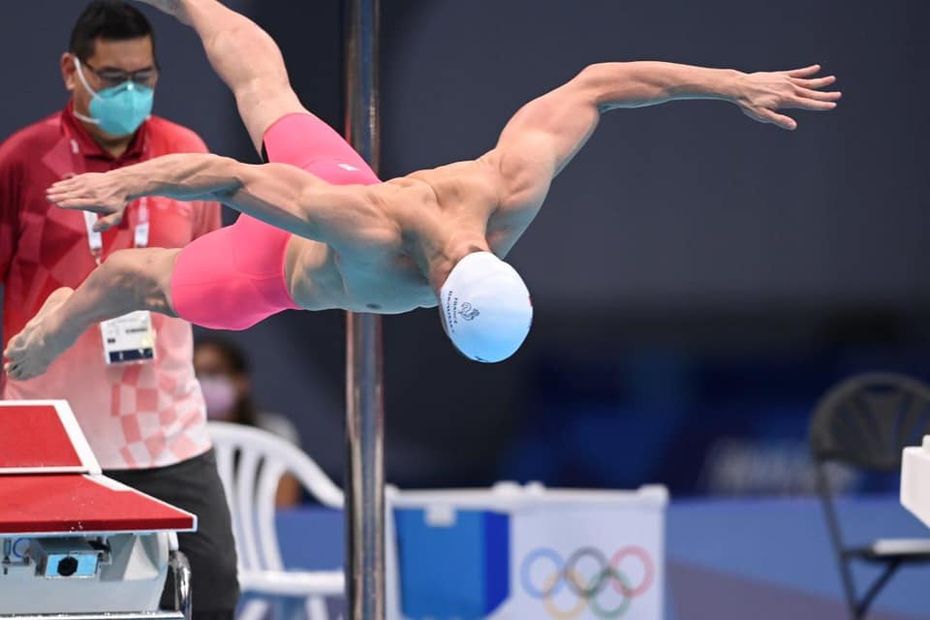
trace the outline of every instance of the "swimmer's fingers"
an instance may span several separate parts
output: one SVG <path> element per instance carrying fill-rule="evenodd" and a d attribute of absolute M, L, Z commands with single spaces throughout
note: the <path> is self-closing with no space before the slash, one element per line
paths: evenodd
<path fill-rule="evenodd" d="M 88 211 L 102 215 L 118 214 L 121 216 L 122 212 L 113 208 L 113 207 L 102 204 L 100 200 L 94 198 L 78 197 L 60 197 L 49 199 L 60 208 L 68 210 L 79 210 Z"/>
<path fill-rule="evenodd" d="M 72 191 L 81 185 L 76 180 L 76 176 L 71 178 L 59 181 L 48 187 L 46 191 L 47 195 L 60 194 Z"/>
<path fill-rule="evenodd" d="M 97 173 L 90 173 L 61 181 L 47 188 L 47 199 L 62 209 L 90 211 L 107 217 L 97 223 L 96 230 L 105 230 L 120 222 L 128 202 L 125 191 L 121 188 L 112 175 Z"/>
<path fill-rule="evenodd" d="M 816 111 L 829 111 L 834 109 L 838 104 L 834 101 L 823 101 L 801 96 L 785 103 L 781 108 L 788 108 L 809 110 Z"/>
<path fill-rule="evenodd" d="M 791 81 L 796 85 L 808 89 L 820 89 L 835 83 L 836 77 L 832 75 L 818 78 L 808 79 L 791 77 Z"/>
<path fill-rule="evenodd" d="M 83 174 L 72 175 L 62 179 L 54 183 L 49 187 L 48 191 L 55 189 L 70 189 L 78 187 L 84 187 L 95 178 L 103 177 L 106 173 L 81 173 Z"/>
<path fill-rule="evenodd" d="M 73 192 L 80 192 L 89 193 L 100 187 L 105 179 L 109 179 L 108 175 L 104 173 L 86 173 L 60 180 L 54 183 L 46 190 L 47 194 L 63 194 Z"/>
<path fill-rule="evenodd" d="M 103 210 L 102 206 L 99 202 L 92 199 L 77 195 L 64 194 L 62 195 L 50 195 L 48 199 L 60 208 L 68 210 L 82 210 L 108 214 L 113 210 Z"/>
<path fill-rule="evenodd" d="M 48 199 L 60 208 L 68 210 L 81 210 L 96 213 L 101 216 L 94 224 L 93 231 L 101 232 L 120 224 L 124 216 L 126 203 L 122 202 L 117 203 L 111 200 L 111 204 L 106 204 L 107 201 L 95 196 L 88 196 L 88 192 L 81 190 L 73 190 L 60 193 L 49 193 Z"/>
<path fill-rule="evenodd" d="M 842 96 L 842 91 L 823 91 L 801 88 L 798 92 L 799 96 L 804 98 L 828 102 L 837 102 Z"/>
<path fill-rule="evenodd" d="M 836 103 L 842 96 L 841 91 L 824 91 L 819 89 L 827 87 L 835 83 L 836 77 L 831 75 L 819 78 L 809 79 L 793 77 L 789 78 L 795 87 L 797 96 L 804 100 L 811 100 L 819 102 L 831 103 L 834 105 L 808 105 L 800 106 L 805 109 L 820 110 L 829 110 L 834 108 Z"/>
<path fill-rule="evenodd" d="M 82 197 L 83 192 L 73 189 L 56 189 L 50 188 L 46 195 L 48 200 L 60 206 L 62 202 L 74 200 Z"/>
<path fill-rule="evenodd" d="M 89 198 L 93 193 L 87 189 L 84 184 L 70 180 L 58 183 L 48 188 L 46 195 L 49 200 L 57 204 L 63 201 L 72 200 L 80 198 Z"/>
<path fill-rule="evenodd" d="M 792 118 L 786 115 L 778 113 L 766 108 L 762 108 L 755 113 L 755 118 L 761 122 L 766 123 L 773 124 L 787 130 L 795 130 L 797 127 L 797 122 Z"/>
<path fill-rule="evenodd" d="M 113 213 L 104 217 L 99 218 L 93 227 L 93 231 L 100 232 L 105 231 L 115 226 L 119 225 L 123 218 L 124 212 L 120 211 L 120 212 Z"/>
<path fill-rule="evenodd" d="M 829 111 L 834 109 L 837 107 L 837 103 L 833 101 L 821 101 L 803 98 L 799 102 L 798 108 L 814 111 Z"/>
<path fill-rule="evenodd" d="M 806 67 L 790 70 L 786 73 L 791 77 L 796 78 L 807 78 L 817 74 L 821 69 L 821 65 L 815 64 Z"/>

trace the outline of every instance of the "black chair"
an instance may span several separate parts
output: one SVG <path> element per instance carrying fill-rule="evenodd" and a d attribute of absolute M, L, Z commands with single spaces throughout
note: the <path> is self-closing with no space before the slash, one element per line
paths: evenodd
<path fill-rule="evenodd" d="M 853 377 L 832 388 L 819 402 L 812 417 L 810 429 L 810 445 L 815 467 L 818 493 L 821 499 L 851 616 L 857 620 L 864 618 L 875 597 L 902 565 L 930 561 L 930 538 L 914 540 L 905 539 L 877 540 L 864 547 L 845 547 L 833 499 L 833 493 L 826 467 L 827 463 L 840 463 L 868 472 L 885 473 L 900 472 L 903 447 L 921 444 L 923 435 L 930 434 L 930 386 L 906 376 L 883 373 L 869 373 Z M 851 564 L 858 560 L 884 568 L 860 599 L 857 594 L 851 571 Z"/>

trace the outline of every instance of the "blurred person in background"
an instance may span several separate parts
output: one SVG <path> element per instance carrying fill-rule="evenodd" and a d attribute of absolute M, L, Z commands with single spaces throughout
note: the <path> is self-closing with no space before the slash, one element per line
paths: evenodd
<path fill-rule="evenodd" d="M 197 339 L 194 352 L 194 367 L 204 395 L 208 419 L 253 426 L 277 435 L 295 446 L 300 447 L 299 434 L 294 424 L 285 416 L 259 409 L 255 404 L 252 393 L 252 381 L 247 357 L 243 350 L 231 341 L 217 337 L 210 336 Z M 280 508 L 300 504 L 301 490 L 299 484 L 291 475 L 285 475 L 280 481 L 275 501 Z"/>

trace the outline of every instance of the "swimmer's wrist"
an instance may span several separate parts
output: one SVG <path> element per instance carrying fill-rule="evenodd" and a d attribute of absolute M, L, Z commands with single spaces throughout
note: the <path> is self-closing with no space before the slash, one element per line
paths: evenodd
<path fill-rule="evenodd" d="M 665 87 L 665 92 L 664 100 L 691 99 L 710 99 L 727 101 L 737 103 L 743 95 L 744 89 L 743 84 L 746 74 L 737 70 L 673 65 L 674 71 L 671 75 L 672 83 Z"/>
<path fill-rule="evenodd" d="M 148 194 L 148 179 L 147 175 L 141 174 L 132 167 L 117 169 L 112 173 L 117 177 L 116 180 L 120 189 L 120 193 L 125 195 L 128 201 L 132 201 Z"/>
<path fill-rule="evenodd" d="M 739 104 L 747 98 L 746 87 L 746 83 L 747 73 L 736 70 L 727 70 L 727 74 L 723 81 L 722 92 L 725 99 L 735 104 Z"/>

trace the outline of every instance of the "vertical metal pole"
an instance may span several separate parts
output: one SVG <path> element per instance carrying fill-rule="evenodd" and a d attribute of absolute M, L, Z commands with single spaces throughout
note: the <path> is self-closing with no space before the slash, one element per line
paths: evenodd
<path fill-rule="evenodd" d="M 347 418 L 346 423 L 348 492 L 346 496 L 347 544 L 346 580 L 350 620 L 385 620 L 384 484 L 383 443 L 384 422 L 382 374 L 382 337 L 380 315 L 347 313 Z M 378 91 L 379 0 L 347 0 L 346 63 L 346 138 L 377 172 L 380 146 Z"/>

